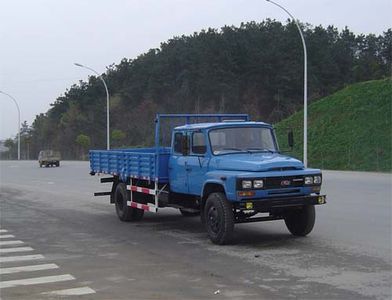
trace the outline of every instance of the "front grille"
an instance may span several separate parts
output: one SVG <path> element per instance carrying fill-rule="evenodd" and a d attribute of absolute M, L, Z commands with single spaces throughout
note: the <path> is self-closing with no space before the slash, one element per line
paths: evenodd
<path fill-rule="evenodd" d="M 284 188 L 301 187 L 304 185 L 304 177 L 302 176 L 280 176 L 278 177 L 268 177 L 265 179 L 264 188 L 267 189 L 280 189 Z"/>
<path fill-rule="evenodd" d="M 280 190 L 270 191 L 269 190 L 268 195 L 273 195 L 286 194 L 299 193 L 300 191 L 300 189 L 283 189 L 285 190 Z"/>
<path fill-rule="evenodd" d="M 276 167 L 268 169 L 268 171 L 283 171 L 294 170 L 298 170 L 298 168 L 294 167 Z"/>

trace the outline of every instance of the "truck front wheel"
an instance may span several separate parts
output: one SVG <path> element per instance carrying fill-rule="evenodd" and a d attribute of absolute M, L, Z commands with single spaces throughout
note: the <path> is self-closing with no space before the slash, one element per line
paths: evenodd
<path fill-rule="evenodd" d="M 284 218 L 286 226 L 291 233 L 296 236 L 305 236 L 311 232 L 314 226 L 315 222 L 315 209 L 313 205 L 309 205 L 301 208 L 301 209 L 289 211 Z"/>
<path fill-rule="evenodd" d="M 144 214 L 144 211 L 128 206 L 127 203 L 129 200 L 129 193 L 126 188 L 125 184 L 121 182 L 122 183 L 118 183 L 115 189 L 114 198 L 115 206 L 117 215 L 121 221 L 127 222 L 132 221 L 138 221 L 142 219 Z"/>
<path fill-rule="evenodd" d="M 234 229 L 234 217 L 232 205 L 228 201 L 223 193 L 213 193 L 208 196 L 204 209 L 204 216 L 206 229 L 209 237 L 212 242 L 220 245 L 229 243 L 232 237 Z"/>

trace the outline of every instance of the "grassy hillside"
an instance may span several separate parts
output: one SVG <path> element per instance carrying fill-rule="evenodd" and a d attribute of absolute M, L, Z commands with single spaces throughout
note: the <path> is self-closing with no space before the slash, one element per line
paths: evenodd
<path fill-rule="evenodd" d="M 372 171 L 391 171 L 391 150 L 392 126 L 391 122 L 392 92 L 392 79 L 369 81 L 351 85 L 331 95 L 313 103 L 308 108 L 308 166 L 326 169 Z M 279 143 L 282 150 L 287 149 L 287 128 L 293 128 L 294 132 L 295 144 L 292 154 L 302 160 L 303 138 L 303 111 L 299 111 L 276 125 Z"/>

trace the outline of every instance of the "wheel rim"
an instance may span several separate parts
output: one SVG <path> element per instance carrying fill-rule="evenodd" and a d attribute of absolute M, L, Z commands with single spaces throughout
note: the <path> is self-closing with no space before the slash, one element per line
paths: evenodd
<path fill-rule="evenodd" d="M 216 209 L 214 206 L 211 206 L 208 211 L 207 217 L 208 223 L 209 226 L 212 232 L 216 234 L 219 230 L 220 224 L 217 210 Z"/>

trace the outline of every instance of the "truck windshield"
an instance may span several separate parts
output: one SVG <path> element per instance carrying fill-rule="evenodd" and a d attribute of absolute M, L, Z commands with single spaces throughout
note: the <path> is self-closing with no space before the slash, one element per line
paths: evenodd
<path fill-rule="evenodd" d="M 271 128 L 259 127 L 236 127 L 234 128 L 225 128 L 210 130 L 209 135 L 212 151 L 214 155 L 226 154 L 230 153 L 243 152 L 251 153 L 256 152 L 277 152 Z"/>

